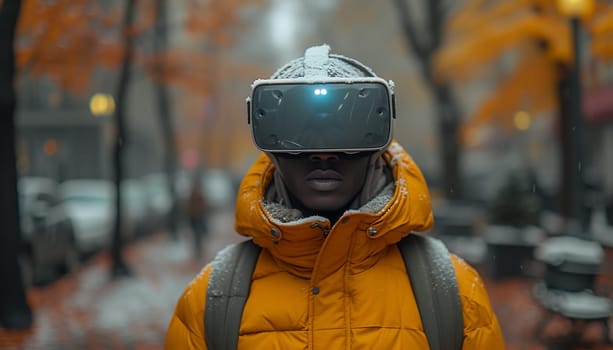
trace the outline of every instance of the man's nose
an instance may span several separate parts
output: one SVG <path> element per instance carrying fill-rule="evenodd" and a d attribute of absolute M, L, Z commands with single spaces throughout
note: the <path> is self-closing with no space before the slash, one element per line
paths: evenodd
<path fill-rule="evenodd" d="M 309 160 L 314 161 L 322 161 L 326 162 L 333 161 L 338 161 L 340 157 L 336 154 L 332 153 L 313 153 L 309 155 Z"/>

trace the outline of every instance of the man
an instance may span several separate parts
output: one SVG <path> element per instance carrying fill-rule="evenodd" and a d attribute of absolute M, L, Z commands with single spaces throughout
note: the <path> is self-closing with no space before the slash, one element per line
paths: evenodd
<path fill-rule="evenodd" d="M 238 349 L 428 349 L 428 342 L 404 263 L 396 243 L 413 232 L 427 230 L 433 223 L 428 188 L 418 167 L 398 143 L 392 141 L 393 103 L 393 85 L 377 77 L 371 69 L 351 58 L 330 54 L 327 44 L 307 49 L 304 57 L 290 62 L 275 73 L 270 80 L 255 80 L 252 96 L 248 100 L 251 124 L 256 145 L 264 151 L 244 177 L 237 197 L 235 226 L 238 233 L 251 238 L 261 249 L 253 274 L 249 295 L 241 318 L 238 339 Z M 502 335 L 479 275 L 461 259 L 452 256 L 463 316 L 463 349 L 504 349 Z M 208 349 L 203 325 L 208 284 L 213 264 L 209 264 L 189 285 L 179 300 L 167 334 L 166 349 Z"/>
<path fill-rule="evenodd" d="M 193 239 L 195 258 L 200 259 L 202 255 L 202 237 L 208 233 L 208 208 L 201 184 L 201 180 L 198 173 L 194 177 L 188 199 L 187 211 L 189 224 L 193 235 Z"/>

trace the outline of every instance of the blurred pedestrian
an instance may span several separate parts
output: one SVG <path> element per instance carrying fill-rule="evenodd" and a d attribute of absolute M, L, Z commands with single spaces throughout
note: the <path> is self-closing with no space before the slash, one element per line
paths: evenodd
<path fill-rule="evenodd" d="M 202 239 L 208 232 L 208 207 L 202 188 L 200 179 L 196 176 L 192 184 L 189 195 L 187 208 L 189 225 L 193 235 L 193 241 L 195 257 L 199 259 L 202 255 Z"/>
<path fill-rule="evenodd" d="M 251 239 L 223 250 L 188 286 L 178 302 L 167 333 L 166 349 L 442 349 L 504 349 L 503 338 L 479 274 L 460 258 L 449 254 L 441 242 L 415 233 L 429 229 L 433 223 L 429 192 L 421 171 L 406 151 L 392 139 L 392 126 L 395 115 L 393 83 L 377 77 L 371 69 L 352 58 L 331 54 L 328 45 L 307 48 L 304 56 L 283 66 L 269 80 L 255 80 L 248 103 L 249 118 L 256 146 L 263 152 L 244 176 L 236 200 L 235 227 L 238 233 Z M 438 297 L 450 291 L 448 299 Z M 421 256 L 428 257 L 423 261 L 415 260 Z"/>

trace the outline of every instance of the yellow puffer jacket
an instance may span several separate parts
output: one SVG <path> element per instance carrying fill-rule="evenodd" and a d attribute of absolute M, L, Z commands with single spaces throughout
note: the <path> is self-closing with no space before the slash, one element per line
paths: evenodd
<path fill-rule="evenodd" d="M 285 223 L 275 218 L 261 200 L 273 178 L 274 166 L 265 154 L 261 156 L 246 175 L 238 192 L 235 227 L 238 233 L 250 237 L 263 248 L 255 268 L 250 295 L 245 307 L 240 330 L 239 349 L 285 350 L 300 349 L 318 350 L 429 349 L 402 257 L 395 244 L 411 231 L 427 230 L 433 222 L 428 189 L 420 171 L 411 158 L 397 143 L 393 143 L 383 155 L 393 170 L 395 185 L 384 202 L 378 207 L 349 211 L 331 228 L 328 219 L 313 217 Z M 479 275 L 461 259 L 453 256 L 453 263 L 457 276 L 464 320 L 464 350 L 480 349 L 495 350 L 504 349 L 502 334 Z M 165 349 L 206 349 L 203 326 L 206 289 L 211 267 L 210 263 L 188 286 L 178 302 L 167 333 Z M 327 239 L 322 232 L 328 232 Z"/>

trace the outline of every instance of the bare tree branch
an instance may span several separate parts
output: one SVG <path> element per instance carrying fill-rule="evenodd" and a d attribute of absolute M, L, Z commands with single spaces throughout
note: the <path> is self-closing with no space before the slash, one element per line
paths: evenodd
<path fill-rule="evenodd" d="M 460 152 L 457 139 L 457 132 L 459 120 L 458 114 L 458 107 L 453 96 L 453 92 L 450 85 L 436 81 L 433 76 L 432 57 L 441 44 L 446 13 L 444 4 L 444 0 L 424 0 L 426 24 L 422 30 L 428 33 L 427 39 L 421 40 L 416 27 L 411 19 L 407 0 L 394 0 L 399 14 L 406 41 L 417 57 L 421 68 L 424 81 L 430 88 L 435 101 L 435 106 L 438 116 L 438 131 L 439 135 L 442 179 L 442 185 L 445 190 L 446 196 L 450 198 L 461 198 L 463 194 L 459 170 L 459 160 Z"/>
<path fill-rule="evenodd" d="M 127 276 L 131 275 L 131 271 L 125 262 L 122 251 L 123 246 L 122 235 L 122 212 L 121 189 L 121 183 L 123 179 L 123 151 L 124 147 L 127 142 L 125 129 L 126 113 L 126 101 L 128 86 L 130 80 L 134 49 L 134 39 L 132 34 L 129 30 L 133 26 L 135 14 L 135 0 L 127 0 L 122 31 L 124 46 L 123 60 L 121 68 L 117 90 L 115 119 L 114 117 L 116 131 L 115 135 L 114 156 L 115 200 L 116 211 L 115 214 L 115 223 L 112 240 L 111 251 L 112 260 L 111 273 L 112 278 Z"/>
<path fill-rule="evenodd" d="M 393 0 L 397 7 L 400 18 L 402 29 L 405 33 L 405 37 L 409 46 L 413 50 L 420 60 L 425 60 L 428 56 L 428 51 L 426 47 L 420 40 L 417 34 L 417 30 L 414 26 L 411 19 L 409 14 L 410 12 L 406 0 Z"/>

